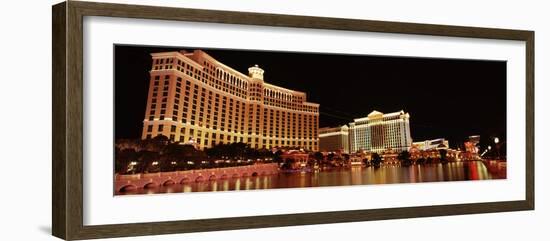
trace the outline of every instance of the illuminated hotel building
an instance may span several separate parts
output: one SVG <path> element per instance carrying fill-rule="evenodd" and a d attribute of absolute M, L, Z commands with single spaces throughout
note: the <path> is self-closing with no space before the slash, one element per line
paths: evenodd
<path fill-rule="evenodd" d="M 377 111 L 372 111 L 367 117 L 355 119 L 352 123 L 349 124 L 350 148 L 352 152 L 360 151 L 361 150 L 375 152 L 382 152 L 387 150 L 400 151 L 407 151 L 411 148 L 412 141 L 410 133 L 409 118 L 409 114 L 402 111 L 384 114 Z"/>
<path fill-rule="evenodd" d="M 193 141 L 200 150 L 221 143 L 244 142 L 255 148 L 268 148 L 285 146 L 302 148 L 314 151 L 318 151 L 318 136 L 319 104 L 306 102 L 306 93 L 287 89 L 264 82 L 264 71 L 256 65 L 248 69 L 248 75 L 243 74 L 219 62 L 201 50 L 189 51 L 152 53 L 152 65 L 145 117 L 143 124 L 142 139 L 151 138 L 161 134 L 167 136 L 172 141 L 186 142 Z"/>
<path fill-rule="evenodd" d="M 466 141 L 465 140 L 464 145 L 466 152 L 475 154 L 479 153 L 479 147 L 480 137 L 479 135 L 475 135 L 473 136 L 469 136 L 468 141 Z"/>
<path fill-rule="evenodd" d="M 429 140 L 414 142 L 412 143 L 412 147 L 416 148 L 423 151 L 429 150 L 442 149 L 449 149 L 449 142 L 443 138 L 439 138 L 437 139 Z"/>
<path fill-rule="evenodd" d="M 349 129 L 346 125 L 342 125 L 344 126 L 329 128 L 331 127 L 319 128 L 319 150 L 325 152 L 340 151 L 344 153 L 349 153 Z"/>

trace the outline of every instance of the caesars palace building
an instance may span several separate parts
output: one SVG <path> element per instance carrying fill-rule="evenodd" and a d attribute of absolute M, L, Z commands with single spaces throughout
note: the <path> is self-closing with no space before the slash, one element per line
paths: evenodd
<path fill-rule="evenodd" d="M 145 117 L 143 124 L 142 139 L 151 138 L 161 134 L 176 142 L 193 142 L 200 149 L 222 143 L 244 142 L 255 148 L 267 148 L 288 146 L 301 148 L 314 151 L 318 150 L 318 138 L 319 104 L 306 102 L 306 93 L 287 89 L 264 82 L 263 76 L 264 71 L 256 65 L 248 69 L 248 75 L 243 74 L 219 62 L 201 50 L 190 52 L 181 51 L 152 53 L 152 65 Z"/>
<path fill-rule="evenodd" d="M 370 113 L 367 117 L 356 119 L 350 125 L 350 151 L 355 152 L 361 150 L 365 150 L 373 152 L 382 152 L 387 150 L 402 151 L 407 151 L 410 149 L 412 142 L 410 131 L 409 114 L 403 111 L 388 113 L 382 113 L 375 110 Z"/>
<path fill-rule="evenodd" d="M 407 151 L 411 148 L 412 142 L 410 131 L 409 114 L 401 110 L 400 112 L 386 113 L 382 113 L 377 111 L 373 111 L 366 117 L 356 119 L 347 125 L 331 128 L 319 128 L 320 151 L 341 151 L 345 153 L 353 153 L 359 151 L 382 152 L 390 150 L 395 151 Z"/>

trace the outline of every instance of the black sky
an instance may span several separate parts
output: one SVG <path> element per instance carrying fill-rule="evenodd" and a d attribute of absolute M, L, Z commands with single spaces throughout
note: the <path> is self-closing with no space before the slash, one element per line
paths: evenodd
<path fill-rule="evenodd" d="M 494 136 L 504 139 L 506 127 L 506 61 L 488 61 L 354 55 L 343 55 L 308 53 L 229 50 L 200 48 L 219 61 L 246 75 L 248 67 L 257 64 L 265 70 L 264 81 L 279 86 L 307 93 L 308 101 L 320 104 L 320 127 L 341 125 L 351 122 L 353 118 L 364 117 L 374 109 L 384 113 L 402 110 L 410 113 L 411 134 L 414 141 L 444 137 L 448 139 L 453 148 L 470 135 L 480 134 L 485 141 Z M 114 49 L 115 53 L 115 138 L 139 138 L 144 118 L 151 60 L 150 53 L 185 49 L 191 51 L 198 48 L 171 48 L 128 46 L 115 45 Z"/>

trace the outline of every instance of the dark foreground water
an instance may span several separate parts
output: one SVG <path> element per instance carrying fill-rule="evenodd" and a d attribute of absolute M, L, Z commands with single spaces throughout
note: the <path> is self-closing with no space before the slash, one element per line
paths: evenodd
<path fill-rule="evenodd" d="M 166 193 L 193 192 L 220 191 L 245 190 L 282 188 L 309 187 L 332 186 L 360 185 L 403 183 L 454 181 L 501 179 L 506 179 L 506 168 L 496 162 L 491 162 L 486 165 L 480 161 L 473 161 L 469 162 L 456 162 L 445 164 L 436 164 L 414 165 L 406 167 L 400 166 L 383 166 L 378 168 L 372 167 L 357 167 L 327 170 L 312 172 L 281 173 L 277 175 L 252 177 L 200 182 L 195 182 L 135 190 L 116 194 L 143 194 Z"/>

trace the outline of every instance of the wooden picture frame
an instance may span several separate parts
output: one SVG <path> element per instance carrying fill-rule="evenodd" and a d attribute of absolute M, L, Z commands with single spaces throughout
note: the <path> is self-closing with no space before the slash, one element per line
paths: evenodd
<path fill-rule="evenodd" d="M 86 2 L 67 1 L 53 6 L 52 23 L 53 30 L 52 53 L 53 106 L 52 195 L 52 232 L 54 236 L 68 240 L 179 233 L 302 225 L 392 219 L 526 210 L 534 210 L 534 31 L 453 26 L 377 21 L 283 15 L 159 7 Z M 134 18 L 271 26 L 409 34 L 524 41 L 526 45 L 525 57 L 526 63 L 526 114 L 526 128 L 525 132 L 526 146 L 525 200 L 466 204 L 358 210 L 242 217 L 144 223 L 87 226 L 83 224 L 83 114 L 83 16 L 102 16 L 122 18 Z"/>

